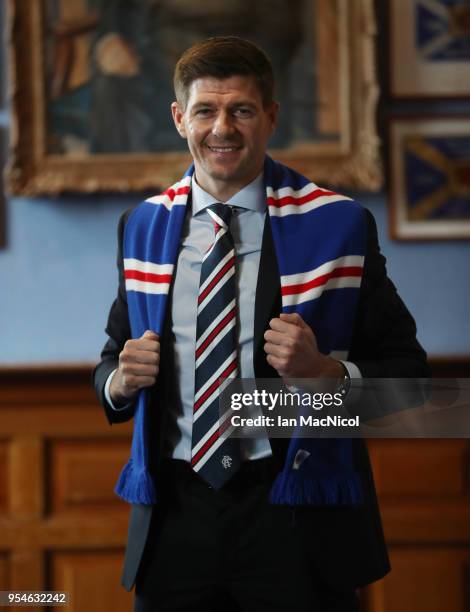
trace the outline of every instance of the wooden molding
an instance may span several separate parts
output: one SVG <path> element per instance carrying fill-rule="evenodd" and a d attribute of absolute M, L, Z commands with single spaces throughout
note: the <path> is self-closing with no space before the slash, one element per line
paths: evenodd
<path fill-rule="evenodd" d="M 470 377 L 470 355 L 462 355 L 454 356 L 450 355 L 440 357 L 436 356 L 427 358 L 434 378 L 447 378 L 451 377 L 460 378 L 466 378 Z"/>

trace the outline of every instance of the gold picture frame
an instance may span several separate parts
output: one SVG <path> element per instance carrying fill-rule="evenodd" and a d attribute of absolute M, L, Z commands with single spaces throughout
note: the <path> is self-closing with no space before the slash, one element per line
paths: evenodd
<path fill-rule="evenodd" d="M 99 11 L 89 10 L 90 4 L 99 4 L 99 0 L 77 0 L 72 3 L 55 0 L 54 7 L 63 5 L 68 12 L 52 22 L 47 10 L 53 0 L 8 0 L 7 36 L 10 60 L 10 92 L 12 119 L 7 185 L 12 194 L 31 196 L 64 192 L 130 191 L 157 190 L 171 184 L 183 174 L 190 160 L 187 153 L 169 149 L 114 152 L 89 147 L 98 139 L 70 134 L 58 137 L 51 127 L 51 109 L 57 108 L 61 97 L 78 91 L 83 92 L 96 68 L 85 65 L 91 58 L 100 59 L 100 67 L 114 84 L 121 77 L 131 83 L 140 64 L 135 60 L 136 52 L 115 33 L 106 32 L 96 44 L 96 30 L 105 19 Z M 295 64 L 282 74 L 303 70 L 315 80 L 315 95 L 311 103 L 303 112 L 315 122 L 315 137 L 297 127 L 289 129 L 297 135 L 291 143 L 269 150 L 273 157 L 305 174 L 318 183 L 351 188 L 378 190 L 383 182 L 376 122 L 378 88 L 375 71 L 374 40 L 376 29 L 372 0 L 317 0 L 307 4 L 314 13 L 310 25 L 313 37 L 305 30 L 304 50 L 312 50 L 312 65 L 298 57 Z M 197 6 L 215 11 L 221 4 L 203 0 Z M 68 129 L 64 113 L 56 122 L 61 130 Z M 120 57 L 118 78 L 112 74 Z M 292 120 L 298 116 L 297 111 L 285 114 Z M 206 23 L 201 13 L 191 18 Z M 236 11 L 235 0 L 225 5 Z M 180 0 L 170 8 L 184 6 L 185 2 Z M 299 27 L 305 28 L 305 18 L 299 18 Z M 115 121 L 117 132 L 125 121 Z M 94 90 L 92 99 L 102 101 Z M 172 123 L 168 106 L 168 127 Z M 108 113 L 100 113 L 106 123 Z M 80 6 L 85 6 L 83 14 L 78 13 Z M 173 58 L 165 58 L 170 65 Z M 130 122 L 136 118 L 130 113 Z"/>

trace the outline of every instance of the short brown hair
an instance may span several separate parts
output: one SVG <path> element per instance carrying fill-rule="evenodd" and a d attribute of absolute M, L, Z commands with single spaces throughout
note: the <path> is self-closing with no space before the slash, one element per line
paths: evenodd
<path fill-rule="evenodd" d="M 199 78 L 208 77 L 223 79 L 237 75 L 252 75 L 255 79 L 262 97 L 264 107 L 268 106 L 273 100 L 274 77 L 271 62 L 263 50 L 252 42 L 235 36 L 217 36 L 194 44 L 183 53 L 176 65 L 174 73 L 174 88 L 176 97 L 179 103 L 186 107 L 191 83 Z"/>

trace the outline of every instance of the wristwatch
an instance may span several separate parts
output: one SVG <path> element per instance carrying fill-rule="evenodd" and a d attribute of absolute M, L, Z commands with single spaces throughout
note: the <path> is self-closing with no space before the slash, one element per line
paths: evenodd
<path fill-rule="evenodd" d="M 351 383 L 351 379 L 348 371 L 346 367 L 343 362 L 339 361 L 342 367 L 343 371 L 343 375 L 338 384 L 336 389 L 336 393 L 339 393 L 342 397 L 343 401 L 348 393 L 350 389 Z"/>

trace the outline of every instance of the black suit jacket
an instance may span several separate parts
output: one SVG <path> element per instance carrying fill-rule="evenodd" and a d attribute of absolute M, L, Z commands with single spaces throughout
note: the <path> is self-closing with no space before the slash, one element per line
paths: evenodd
<path fill-rule="evenodd" d="M 385 575 L 390 570 L 367 450 L 363 440 L 353 439 L 353 462 L 362 479 L 365 502 L 359 508 L 304 507 L 296 510 L 296 522 L 303 531 L 306 554 L 311 561 L 312 571 L 334 586 L 351 588 L 367 584 Z M 415 323 L 386 274 L 385 259 L 380 253 L 375 222 L 370 212 L 366 211 L 367 221 L 367 246 L 363 276 L 349 357 L 359 368 L 363 377 L 427 377 L 426 354 L 417 341 Z M 254 369 L 256 378 L 278 377 L 277 372 L 266 362 L 263 336 L 268 327 L 269 320 L 281 313 L 280 281 L 268 215 L 266 216 L 256 294 L 254 338 Z M 113 410 L 104 397 L 104 387 L 109 374 L 117 367 L 119 354 L 127 340 L 131 337 L 127 307 L 122 258 L 122 236 L 128 213 L 120 219 L 118 234 L 118 250 L 119 288 L 117 297 L 111 308 L 106 329 L 109 339 L 102 352 L 101 361 L 95 369 L 94 378 L 96 392 L 110 423 L 117 423 L 129 420 L 133 415 L 133 407 L 120 411 Z M 176 386 L 173 363 L 173 345 L 169 305 L 161 340 L 161 364 L 158 379 L 149 396 L 149 401 L 154 402 L 158 409 L 150 411 L 150 439 L 158 441 L 151 448 L 150 462 L 154 473 L 158 474 L 162 446 L 165 435 L 167 408 L 172 405 Z M 128 590 L 132 588 L 141 559 L 152 515 L 152 506 L 133 505 L 130 516 L 128 542 L 122 581 L 123 586 Z M 274 459 L 280 468 L 283 464 L 289 440 L 272 438 L 271 445 Z"/>

